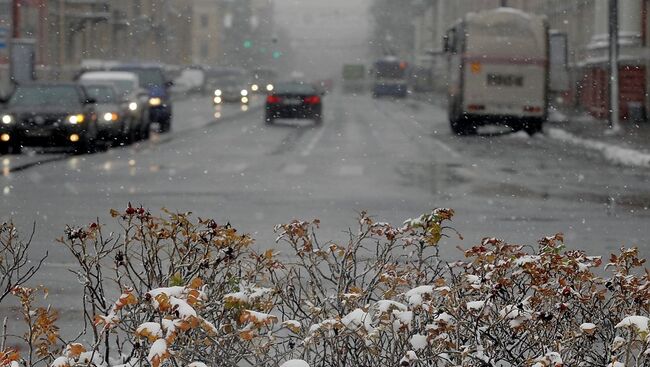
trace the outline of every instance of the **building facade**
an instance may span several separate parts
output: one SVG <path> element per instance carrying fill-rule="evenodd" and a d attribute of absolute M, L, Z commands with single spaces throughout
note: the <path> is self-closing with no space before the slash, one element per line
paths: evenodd
<path fill-rule="evenodd" d="M 45 79 L 70 78 L 79 68 L 83 61 L 110 60 L 129 62 L 151 62 L 178 65 L 200 64 L 213 65 L 223 61 L 224 20 L 223 1 L 217 0 L 0 0 L 0 18 L 0 73 L 7 69 L 8 53 L 2 46 L 3 30 L 12 28 L 11 6 L 15 1 L 20 5 L 17 20 L 19 37 L 34 39 L 36 44 L 37 77 Z M 8 75 L 8 71 L 1 75 Z"/>

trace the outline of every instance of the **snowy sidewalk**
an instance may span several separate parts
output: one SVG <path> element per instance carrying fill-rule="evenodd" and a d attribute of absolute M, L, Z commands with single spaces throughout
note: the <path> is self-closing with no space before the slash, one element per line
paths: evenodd
<path fill-rule="evenodd" d="M 599 120 L 584 115 L 568 118 L 558 113 L 552 113 L 545 127 L 545 135 L 553 139 L 599 152 L 609 161 L 615 164 L 634 167 L 650 167 L 650 122 L 644 122 L 637 124 L 625 121 L 621 121 L 622 130 L 617 134 L 610 134 L 607 121 Z"/>

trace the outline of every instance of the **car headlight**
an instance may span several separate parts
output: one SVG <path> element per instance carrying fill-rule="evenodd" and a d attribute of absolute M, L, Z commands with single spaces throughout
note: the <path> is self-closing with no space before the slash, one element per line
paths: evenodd
<path fill-rule="evenodd" d="M 76 115 L 72 115 L 68 116 L 67 120 L 69 123 L 74 125 L 82 123 L 85 119 L 85 116 L 82 114 L 74 114 Z"/>
<path fill-rule="evenodd" d="M 240 95 L 244 97 L 248 95 L 248 91 L 246 89 L 242 89 L 244 90 L 241 90 Z"/>
<path fill-rule="evenodd" d="M 138 104 L 135 102 L 130 102 L 128 108 L 132 111 L 136 111 L 138 107 Z"/>
<path fill-rule="evenodd" d="M 254 84 L 251 86 L 251 90 L 255 92 L 259 90 L 259 86 L 257 84 Z"/>
<path fill-rule="evenodd" d="M 273 84 L 269 84 L 266 86 L 266 90 L 270 92 L 271 90 L 272 92 L 274 88 Z"/>
<path fill-rule="evenodd" d="M 12 116 L 10 115 L 3 115 L 1 118 L 2 123 L 5 124 L 11 124 L 14 120 Z"/>
<path fill-rule="evenodd" d="M 115 121 L 118 119 L 118 115 L 115 113 L 105 113 L 103 117 L 105 121 Z"/>
<path fill-rule="evenodd" d="M 155 97 L 149 99 L 149 104 L 152 106 L 158 106 L 162 104 L 162 102 L 161 98 Z"/>
<path fill-rule="evenodd" d="M 216 95 L 214 96 L 218 96 L 217 97 L 222 95 L 222 91 L 220 89 L 216 89 L 214 94 Z"/>

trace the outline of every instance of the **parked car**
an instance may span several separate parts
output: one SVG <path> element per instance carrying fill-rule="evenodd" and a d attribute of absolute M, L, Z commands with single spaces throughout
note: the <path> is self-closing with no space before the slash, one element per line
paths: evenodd
<path fill-rule="evenodd" d="M 110 83 L 116 88 L 122 109 L 126 118 L 123 132 L 124 136 L 123 143 L 130 143 L 140 139 L 148 139 L 149 135 L 151 122 L 149 116 L 149 93 L 146 89 L 139 87 L 139 79 L 137 75 L 130 72 L 108 71 L 96 71 L 94 72 L 86 72 L 79 77 L 79 81 L 84 85 L 89 84 L 97 84 Z"/>
<path fill-rule="evenodd" d="M 138 74 L 140 86 L 149 92 L 149 117 L 151 121 L 159 124 L 161 133 L 171 130 L 172 118 L 172 102 L 169 89 L 174 83 L 166 79 L 163 67 L 157 65 L 145 64 L 129 64 L 111 67 L 110 71 L 123 71 Z"/>
<path fill-rule="evenodd" d="M 290 82 L 288 83 L 278 83 L 270 94 L 266 97 L 265 112 L 265 120 L 267 124 L 272 124 L 276 119 L 285 118 L 313 119 L 316 124 L 322 123 L 322 96 L 313 85 L 302 82 Z"/>
<path fill-rule="evenodd" d="M 214 104 L 217 105 L 224 103 L 234 103 L 249 104 L 250 98 L 247 81 L 241 78 L 226 78 L 228 79 L 223 79 L 217 82 L 213 100 Z"/>
<path fill-rule="evenodd" d="M 6 108 L 0 117 L 0 151 L 4 153 L 10 152 L 20 153 L 22 146 L 64 146 L 71 147 L 75 153 L 93 152 L 96 148 L 99 133 L 95 101 L 87 95 L 81 85 L 73 83 L 28 83 L 17 86 L 7 101 Z"/>

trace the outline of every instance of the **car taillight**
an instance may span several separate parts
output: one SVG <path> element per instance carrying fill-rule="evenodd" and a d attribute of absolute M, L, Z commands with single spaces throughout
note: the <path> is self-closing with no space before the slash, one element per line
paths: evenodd
<path fill-rule="evenodd" d="M 308 104 L 317 104 L 321 103 L 321 98 L 318 96 L 310 96 L 304 98 L 304 102 Z"/>
<path fill-rule="evenodd" d="M 270 104 L 276 104 L 281 102 L 281 98 L 275 95 L 271 95 L 267 96 L 266 102 Z"/>

